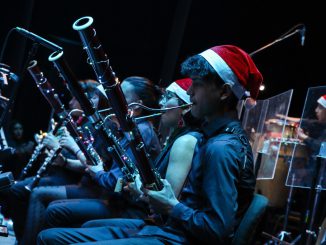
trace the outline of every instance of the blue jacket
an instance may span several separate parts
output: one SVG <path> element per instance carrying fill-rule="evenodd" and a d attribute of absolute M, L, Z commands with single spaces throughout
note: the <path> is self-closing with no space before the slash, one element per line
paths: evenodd
<path fill-rule="evenodd" d="M 185 244 L 193 242 L 197 243 L 218 244 L 228 244 L 235 228 L 243 214 L 248 207 L 253 197 L 255 182 L 253 157 L 250 145 L 244 131 L 241 127 L 240 122 L 226 118 L 219 118 L 214 121 L 204 126 L 203 131 L 205 138 L 200 147 L 199 154 L 196 155 L 186 184 L 181 193 L 180 203 L 175 206 L 166 225 L 161 227 L 155 226 L 146 226 L 137 234 L 140 236 L 157 236 L 164 237 L 170 241 Z"/>

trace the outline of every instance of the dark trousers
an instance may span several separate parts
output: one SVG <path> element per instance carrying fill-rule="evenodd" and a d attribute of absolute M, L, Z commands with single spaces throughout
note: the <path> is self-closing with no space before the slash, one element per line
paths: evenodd
<path fill-rule="evenodd" d="M 87 198 L 95 198 L 99 196 L 99 193 L 93 190 L 96 187 L 86 186 L 88 187 L 77 185 L 69 185 L 67 186 L 44 186 L 36 188 L 33 191 L 30 198 L 27 216 L 24 234 L 20 244 L 26 245 L 31 244 L 35 244 L 37 235 L 45 227 L 46 219 L 46 210 L 48 206 L 52 201 L 59 200 L 64 201 L 64 199 L 71 198 L 82 197 Z M 68 219 L 67 224 L 72 223 Z"/>
<path fill-rule="evenodd" d="M 119 218 L 125 218 L 142 219 L 147 218 L 147 209 L 145 208 L 135 207 L 131 205 L 121 203 L 120 205 L 110 203 L 110 199 L 109 201 L 98 199 L 76 199 L 72 200 L 61 200 L 53 202 L 49 205 L 46 211 L 46 220 L 48 228 L 57 227 L 79 227 L 87 221 L 92 220 L 98 219 Z"/>
<path fill-rule="evenodd" d="M 138 237 L 134 235 L 145 225 L 144 220 L 130 219 L 111 219 L 111 220 L 87 222 L 82 228 L 73 228 L 69 229 L 65 228 L 59 228 L 49 229 L 41 232 L 38 237 L 37 244 L 41 245 L 46 244 L 53 244 L 57 245 L 66 244 L 103 244 L 126 245 L 134 244 L 141 245 L 154 245 L 173 244 L 173 243 L 162 239 L 158 237 Z M 101 225 L 99 224 L 108 225 L 101 227 L 93 227 L 93 225 Z"/>
<path fill-rule="evenodd" d="M 16 183 L 8 190 L 7 196 L 10 208 L 9 212 L 12 219 L 14 223 L 14 229 L 17 240 L 20 240 L 23 234 L 27 212 L 29 202 L 30 192 L 26 190 L 25 186 L 31 182 L 33 178 L 32 177 Z M 48 176 L 41 178 L 40 182 L 39 182 L 38 186 L 44 186 L 63 185 L 76 183 L 79 180 L 77 176 L 73 174 L 69 171 L 63 169 L 59 169 L 55 172 Z"/>

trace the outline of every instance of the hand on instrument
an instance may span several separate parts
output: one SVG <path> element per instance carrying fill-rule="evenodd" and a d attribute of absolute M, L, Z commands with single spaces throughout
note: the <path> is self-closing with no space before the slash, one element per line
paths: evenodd
<path fill-rule="evenodd" d="M 65 157 L 61 154 L 59 154 L 52 163 L 52 165 L 57 166 L 63 167 L 64 166 L 67 164 L 67 158 Z M 53 154 L 54 152 L 54 150 L 52 150 L 51 149 L 50 154 Z"/>
<path fill-rule="evenodd" d="M 36 134 L 38 133 L 34 134 L 34 139 L 37 144 L 41 144 L 40 143 L 43 137 L 42 134 Z"/>
<path fill-rule="evenodd" d="M 142 191 L 149 197 L 149 201 L 151 208 L 152 209 L 153 209 L 155 213 L 162 214 L 170 214 L 172 211 L 175 205 L 177 205 L 179 202 L 175 196 L 174 192 L 169 182 L 165 179 L 163 179 L 164 188 L 160 191 L 149 190 L 142 187 Z"/>
<path fill-rule="evenodd" d="M 141 182 L 139 174 L 136 174 L 134 181 L 135 182 L 129 182 L 123 187 L 124 191 L 128 191 L 135 199 L 141 200 L 147 202 L 148 202 L 148 199 L 144 194 L 141 189 L 142 187 L 142 182 Z"/>
<path fill-rule="evenodd" d="M 56 149 L 60 147 L 59 141 L 57 137 L 55 137 L 52 133 L 48 133 L 43 140 L 43 144 L 48 148 L 51 150 L 52 149 Z"/>
<path fill-rule="evenodd" d="M 73 138 L 73 137 L 68 134 L 66 134 L 61 137 L 60 136 L 59 142 L 61 146 L 62 147 L 63 147 L 75 153 L 78 152 L 79 148 L 79 147 Z"/>

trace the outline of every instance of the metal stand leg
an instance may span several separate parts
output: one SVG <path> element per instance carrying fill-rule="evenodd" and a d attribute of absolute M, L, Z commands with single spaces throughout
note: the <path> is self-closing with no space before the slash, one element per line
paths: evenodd
<path fill-rule="evenodd" d="M 316 163 L 316 172 L 312 187 L 313 186 L 315 186 L 315 194 L 314 201 L 309 221 L 309 225 L 305 231 L 304 238 L 305 243 L 303 244 L 309 245 L 313 244 L 316 240 L 317 236 L 316 232 L 314 230 L 314 224 L 316 212 L 317 211 L 320 194 L 322 190 L 323 174 L 325 170 L 326 159 L 320 156 L 317 156 Z"/>

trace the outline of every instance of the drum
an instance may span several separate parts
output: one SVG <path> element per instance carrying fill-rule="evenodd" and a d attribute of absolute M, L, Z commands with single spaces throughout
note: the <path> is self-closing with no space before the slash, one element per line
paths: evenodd
<path fill-rule="evenodd" d="M 273 179 L 263 179 L 257 180 L 256 187 L 256 192 L 265 196 L 269 199 L 269 206 L 277 208 L 281 208 L 285 206 L 289 191 L 289 187 L 285 186 L 287 176 L 290 163 L 295 146 L 296 146 L 295 155 L 294 157 L 303 159 L 303 161 L 308 161 L 308 154 L 307 149 L 305 145 L 297 142 L 297 140 L 293 139 L 285 139 L 281 140 L 277 139 L 271 139 L 272 142 L 280 144 L 280 150 L 277 161 L 276 166 L 274 177 Z"/>
<path fill-rule="evenodd" d="M 266 123 L 265 121 L 266 131 L 268 135 L 269 133 L 269 137 L 275 138 L 279 138 L 293 139 L 296 137 L 296 133 L 297 123 L 285 121 L 281 119 L 269 119 Z M 284 131 L 283 131 L 283 127 L 284 127 Z M 282 130 L 283 132 L 283 134 L 282 135 Z"/>

